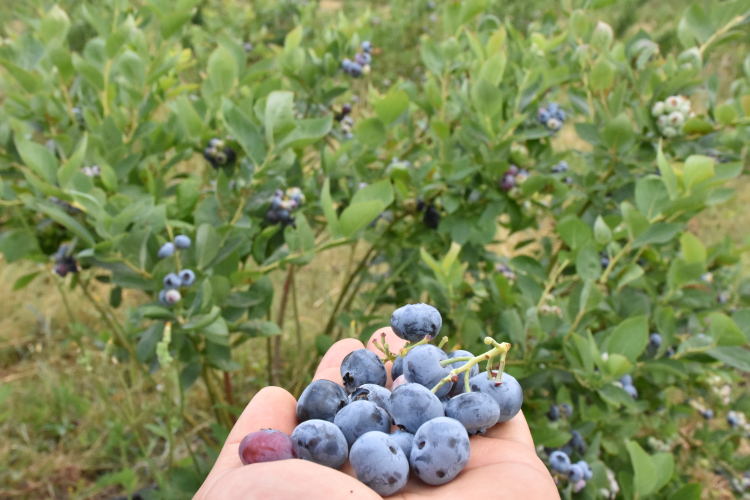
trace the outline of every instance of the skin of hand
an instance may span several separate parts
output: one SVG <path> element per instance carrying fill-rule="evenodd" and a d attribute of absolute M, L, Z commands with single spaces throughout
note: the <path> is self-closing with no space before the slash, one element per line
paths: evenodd
<path fill-rule="evenodd" d="M 213 468 L 193 500 L 234 500 L 263 499 L 286 500 L 379 499 L 379 495 L 357 480 L 348 461 L 340 471 L 303 460 L 287 460 L 242 466 L 238 453 L 239 443 L 248 433 L 269 428 L 280 430 L 290 435 L 297 424 L 296 413 L 296 401 L 290 393 L 280 387 L 266 387 L 256 394 L 241 415 L 231 431 Z M 464 470 L 451 482 L 437 487 L 425 484 L 413 475 L 404 489 L 389 498 L 407 500 L 479 498 L 511 500 L 552 500 L 561 498 L 548 470 L 536 454 L 531 434 L 522 411 L 510 421 L 498 424 L 487 431 L 486 436 L 471 436 L 471 458 Z M 341 385 L 340 364 L 347 354 L 364 346 L 356 339 L 345 339 L 334 344 L 321 361 L 314 378 L 331 380 Z M 397 337 L 389 327 L 375 332 L 366 347 L 384 357 L 372 344 L 372 340 L 381 338 L 383 331 L 392 353 L 401 348 L 405 342 Z M 392 382 L 390 375 L 391 363 L 387 362 L 388 388 Z"/>

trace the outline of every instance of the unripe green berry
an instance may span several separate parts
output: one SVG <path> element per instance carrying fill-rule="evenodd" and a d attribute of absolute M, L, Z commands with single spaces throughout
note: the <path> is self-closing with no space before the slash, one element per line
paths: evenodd
<path fill-rule="evenodd" d="M 592 35 L 589 45 L 595 49 L 600 50 L 609 50 L 612 44 L 614 37 L 613 28 L 608 24 L 599 20 Z"/>

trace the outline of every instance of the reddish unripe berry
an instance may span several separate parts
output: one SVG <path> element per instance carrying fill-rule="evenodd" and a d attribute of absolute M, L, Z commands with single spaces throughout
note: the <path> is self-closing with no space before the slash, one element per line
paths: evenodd
<path fill-rule="evenodd" d="M 239 454 L 243 465 L 289 459 L 295 459 L 299 458 L 298 454 L 293 441 L 290 436 L 281 431 L 270 429 L 263 429 L 249 434 L 241 441 L 239 448 Z"/>

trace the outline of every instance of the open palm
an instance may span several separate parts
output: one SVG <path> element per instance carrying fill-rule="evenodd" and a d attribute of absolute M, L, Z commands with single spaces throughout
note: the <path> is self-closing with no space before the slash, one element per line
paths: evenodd
<path fill-rule="evenodd" d="M 239 443 L 248 433 L 265 428 L 273 428 L 291 434 L 297 423 L 295 398 L 282 388 L 269 387 L 260 391 L 247 406 L 232 430 L 215 465 L 193 500 L 276 499 L 282 500 L 377 499 L 379 495 L 357 480 L 348 462 L 340 471 L 302 460 L 288 460 L 242 466 L 238 452 Z M 519 413 L 514 419 L 490 428 L 486 435 L 471 437 L 471 458 L 464 470 L 451 482 L 442 486 L 429 486 L 412 475 L 404 490 L 389 498 L 406 500 L 425 499 L 501 498 L 505 500 L 539 500 L 558 499 L 559 495 L 551 476 L 536 454 L 532 438 L 523 413 Z M 319 365 L 314 379 L 327 379 L 341 384 L 340 365 L 344 357 L 352 351 L 363 347 L 360 341 L 347 339 L 338 342 L 330 349 Z M 371 337 L 379 339 L 382 332 L 386 332 L 386 340 L 393 350 L 398 349 L 405 343 L 388 328 L 377 332 Z M 380 353 L 368 342 L 368 349 Z M 387 367 L 390 387 L 390 362 Z"/>

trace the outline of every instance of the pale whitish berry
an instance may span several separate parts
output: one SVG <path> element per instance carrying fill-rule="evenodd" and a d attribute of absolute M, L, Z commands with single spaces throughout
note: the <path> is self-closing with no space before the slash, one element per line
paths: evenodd
<path fill-rule="evenodd" d="M 668 115 L 668 121 L 671 126 L 678 129 L 684 124 L 685 118 L 683 114 L 679 111 L 674 111 Z"/>
<path fill-rule="evenodd" d="M 662 101 L 657 101 L 653 106 L 651 110 L 652 116 L 657 117 L 658 117 L 664 114 L 666 110 L 666 106 L 664 102 Z"/>
<path fill-rule="evenodd" d="M 670 138 L 676 136 L 678 132 L 675 128 L 671 127 L 664 127 L 662 130 L 662 134 L 666 137 Z"/>
<path fill-rule="evenodd" d="M 669 96 L 665 101 L 666 108 L 666 112 L 670 113 L 679 109 L 683 101 L 680 96 Z"/>
<path fill-rule="evenodd" d="M 167 290 L 164 297 L 167 304 L 172 305 L 180 301 L 181 300 L 181 296 L 179 292 L 179 291 L 172 289 L 171 290 Z"/>

